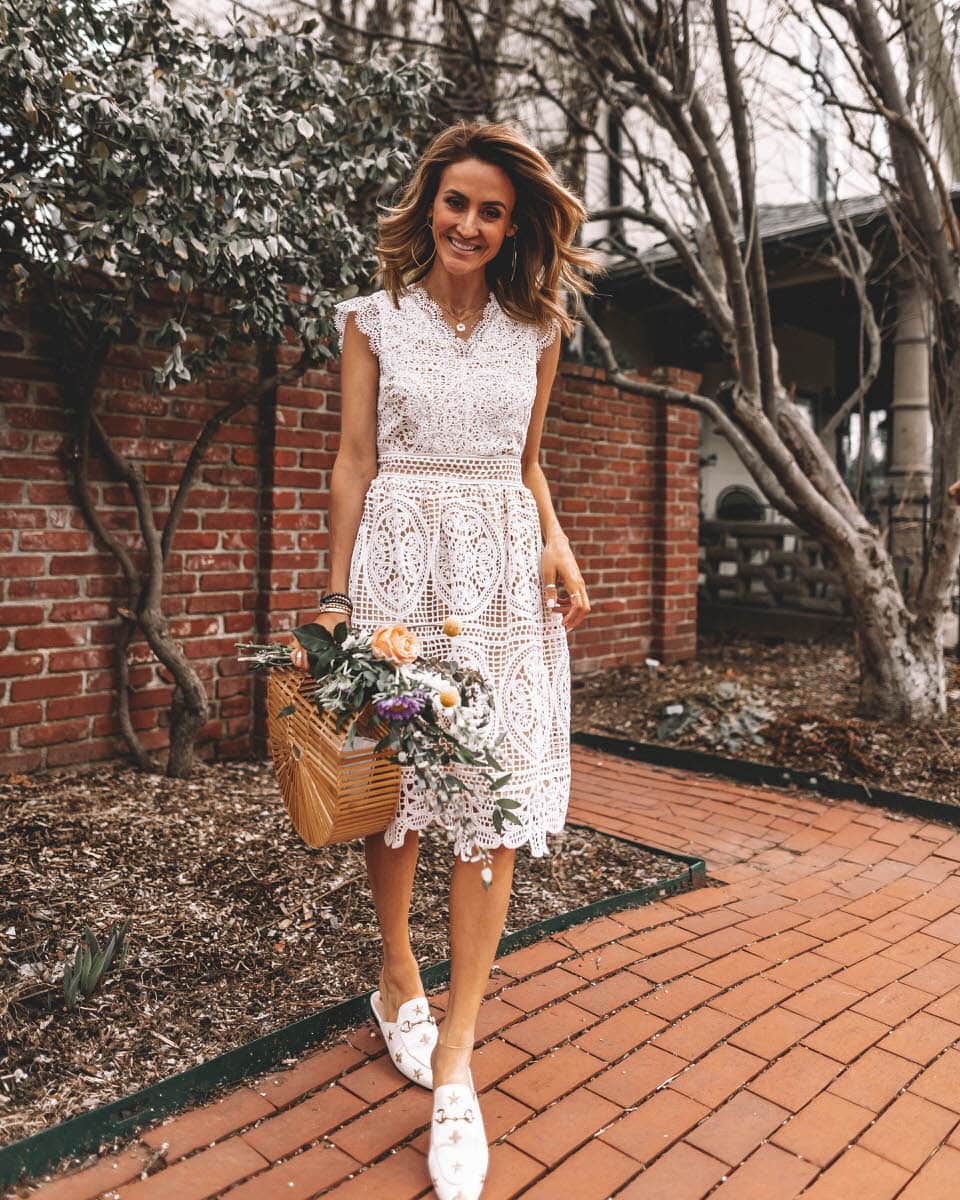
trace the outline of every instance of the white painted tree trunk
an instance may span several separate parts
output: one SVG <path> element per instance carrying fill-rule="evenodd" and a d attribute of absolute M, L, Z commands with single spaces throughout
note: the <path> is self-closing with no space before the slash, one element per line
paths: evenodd
<path fill-rule="evenodd" d="M 846 582 L 854 623 L 854 635 L 860 672 L 860 713 L 879 720 L 913 723 L 939 719 L 946 711 L 946 688 L 943 646 L 943 615 L 938 621 L 920 618 L 910 611 L 898 585 L 888 557 L 869 546 L 866 559 L 860 553 L 837 565 Z"/>

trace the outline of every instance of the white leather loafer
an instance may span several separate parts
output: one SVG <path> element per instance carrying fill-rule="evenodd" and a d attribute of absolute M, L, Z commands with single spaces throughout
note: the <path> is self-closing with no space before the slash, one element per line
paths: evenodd
<path fill-rule="evenodd" d="M 478 1200 L 482 1192 L 489 1159 L 489 1148 L 471 1072 L 469 1085 L 454 1083 L 435 1086 L 428 1156 L 428 1169 L 438 1200 Z"/>
<path fill-rule="evenodd" d="M 395 1022 L 384 1020 L 380 990 L 375 990 L 370 997 L 371 1008 L 379 1026 L 390 1057 L 397 1068 L 410 1080 L 428 1088 L 432 1088 L 431 1055 L 437 1039 L 437 1022 L 430 1012 L 426 996 L 413 997 L 399 1005 Z"/>

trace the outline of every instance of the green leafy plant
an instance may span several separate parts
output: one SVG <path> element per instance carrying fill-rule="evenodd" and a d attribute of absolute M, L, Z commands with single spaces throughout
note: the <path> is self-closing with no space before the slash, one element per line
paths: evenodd
<path fill-rule="evenodd" d="M 78 943 L 73 960 L 67 960 L 64 965 L 63 984 L 65 1002 L 68 1009 L 76 1009 L 80 996 L 89 997 L 97 990 L 106 974 L 114 963 L 121 968 L 125 960 L 127 947 L 126 938 L 132 919 L 128 917 L 114 929 L 102 946 L 94 932 L 88 927 L 84 930 L 82 940 Z"/>
<path fill-rule="evenodd" d="M 766 741 L 761 731 L 775 715 L 774 710 L 765 704 L 762 697 L 743 689 L 737 681 L 723 680 L 707 691 L 700 693 L 694 698 L 685 698 L 665 704 L 656 733 L 656 741 L 668 741 L 678 737 L 694 727 L 708 745 L 737 754 L 746 744 L 763 745 Z"/>
<path fill-rule="evenodd" d="M 371 53 L 349 62 L 313 18 L 291 33 L 272 25 L 254 34 L 245 22 L 208 34 L 176 18 L 163 0 L 0 0 L 0 308 L 34 331 L 56 381 L 69 426 L 61 458 L 87 529 L 113 556 L 124 581 L 114 650 L 119 728 L 138 767 L 156 769 L 132 713 L 129 644 L 138 632 L 174 681 L 166 774 L 185 779 L 192 769 L 195 740 L 211 715 L 203 678 L 169 626 L 163 588 L 172 548 L 211 446 L 232 418 L 272 396 L 282 406 L 285 388 L 337 354 L 334 303 L 359 291 L 372 275 L 376 204 L 407 174 L 429 129 L 436 72 L 414 56 Z M 139 439 L 119 436 L 103 390 L 119 366 L 127 389 L 154 387 L 151 412 L 182 424 L 183 388 L 211 402 L 188 455 L 161 464 L 167 487 L 151 487 L 158 465 Z M 107 477 L 123 482 L 136 515 L 139 537 L 117 528 L 114 500 L 98 484 Z M 162 389 L 173 390 L 167 411 Z"/>
<path fill-rule="evenodd" d="M 139 337 L 152 349 L 157 383 L 169 387 L 192 382 L 243 346 L 283 346 L 293 334 L 309 366 L 333 356 L 333 301 L 357 290 L 376 264 L 371 243 L 373 209 L 382 189 L 395 185 L 410 168 L 426 126 L 435 74 L 416 57 L 370 56 L 348 63 L 312 19 L 293 32 L 261 32 L 254 37 L 242 22 L 210 35 L 175 17 L 164 0 L 0 0 L 0 110 L 0 248 L 18 293 L 47 309 L 60 334 L 53 348 L 68 365 L 66 384 L 81 385 L 113 342 Z"/>
<path fill-rule="evenodd" d="M 738 682 L 731 680 L 723 680 L 714 687 L 711 699 L 711 707 L 718 718 L 702 732 L 707 743 L 738 754 L 746 744 L 764 745 L 765 739 L 760 731 L 775 715 L 774 711 L 764 703 L 762 697 L 742 688 Z"/>
<path fill-rule="evenodd" d="M 657 727 L 655 736 L 657 741 L 666 741 L 677 737 L 693 724 L 701 714 L 701 710 L 698 706 L 687 701 L 682 700 L 666 704 L 662 711 L 662 718 Z"/>

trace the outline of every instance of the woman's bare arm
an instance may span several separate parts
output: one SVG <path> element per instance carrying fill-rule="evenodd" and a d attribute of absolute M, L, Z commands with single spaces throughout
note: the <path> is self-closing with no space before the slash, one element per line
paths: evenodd
<path fill-rule="evenodd" d="M 376 434 L 379 381 L 379 363 L 365 335 L 356 328 L 355 318 L 351 312 L 346 321 L 341 354 L 341 423 L 339 445 L 330 478 L 327 525 L 329 535 L 327 584 L 326 591 L 348 591 L 350 563 L 369 483 L 377 472 Z M 304 671 L 308 670 L 306 655 L 297 638 L 291 633 L 289 641 L 293 666 Z M 346 619 L 340 613 L 316 614 L 314 622 L 331 631 Z"/>
<path fill-rule="evenodd" d="M 357 329 L 353 313 L 347 317 L 341 356 L 341 423 L 339 448 L 331 471 L 327 523 L 329 536 L 327 590 L 347 592 L 349 579 L 349 567 L 369 483 L 377 473 L 376 431 L 379 364 L 364 334 Z"/>
<path fill-rule="evenodd" d="M 558 578 L 569 594 L 571 607 L 563 616 L 563 625 L 569 630 L 580 624 L 590 610 L 585 584 L 567 538 L 563 531 L 553 505 L 547 480 L 539 461 L 543 425 L 560 357 L 561 339 L 558 335 L 552 344 L 543 350 L 538 364 L 536 397 L 533 406 L 522 456 L 522 476 L 524 484 L 530 489 L 536 501 L 544 544 L 541 560 L 542 585 L 556 585 Z"/>
<path fill-rule="evenodd" d="M 531 490 L 537 503 L 543 540 L 548 544 L 553 540 L 565 538 L 551 499 L 548 483 L 540 464 L 540 445 L 545 416 L 559 361 L 561 342 L 559 335 L 552 344 L 543 350 L 537 368 L 537 389 L 522 455 L 522 475 L 524 484 Z"/>

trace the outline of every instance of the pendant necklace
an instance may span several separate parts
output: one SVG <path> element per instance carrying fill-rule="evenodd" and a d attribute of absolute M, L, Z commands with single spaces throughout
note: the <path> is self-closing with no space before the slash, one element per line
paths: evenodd
<path fill-rule="evenodd" d="M 486 307 L 487 299 L 480 305 L 476 306 L 461 313 L 454 312 L 452 309 L 435 298 L 423 284 L 427 296 L 455 321 L 455 329 L 462 334 L 466 329 L 466 324 L 464 318 L 481 311 Z"/>

